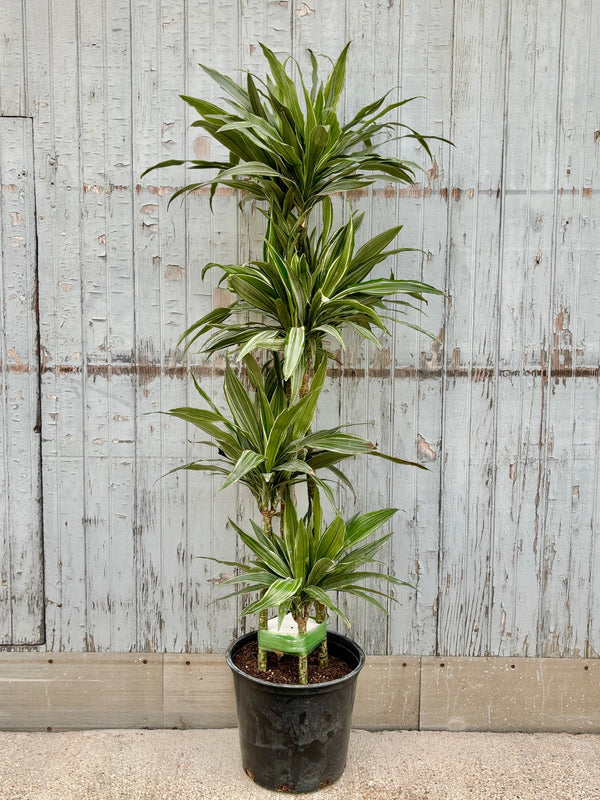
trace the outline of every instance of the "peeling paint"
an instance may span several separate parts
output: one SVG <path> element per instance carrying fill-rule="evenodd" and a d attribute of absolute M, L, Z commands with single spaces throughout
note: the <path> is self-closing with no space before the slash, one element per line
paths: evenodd
<path fill-rule="evenodd" d="M 209 159 L 211 155 L 211 140 L 209 136 L 199 136 L 193 140 L 193 150 L 197 159 Z"/>
<path fill-rule="evenodd" d="M 298 15 L 300 18 L 305 16 L 314 14 L 315 10 L 309 7 L 307 3 L 302 2 L 298 11 Z"/>
<path fill-rule="evenodd" d="M 173 281 L 181 281 L 185 274 L 184 268 L 179 265 L 169 264 L 166 268 L 164 275 L 165 279 Z"/>
<path fill-rule="evenodd" d="M 226 289 L 222 287 L 215 287 L 213 291 L 213 302 L 215 308 L 223 308 L 228 306 L 232 304 L 235 299 L 233 295 Z"/>
<path fill-rule="evenodd" d="M 390 348 L 383 347 L 380 349 L 375 351 L 373 357 L 368 373 L 372 377 L 385 377 L 390 375 L 391 355 Z"/>
<path fill-rule="evenodd" d="M 435 451 L 429 442 L 425 440 L 425 438 L 418 434 L 417 439 L 417 446 L 419 457 L 424 460 L 429 461 L 436 461 L 437 455 Z"/>
<path fill-rule="evenodd" d="M 439 174 L 439 168 L 436 160 L 434 156 L 433 162 L 431 168 L 427 172 L 429 182 L 436 180 Z"/>

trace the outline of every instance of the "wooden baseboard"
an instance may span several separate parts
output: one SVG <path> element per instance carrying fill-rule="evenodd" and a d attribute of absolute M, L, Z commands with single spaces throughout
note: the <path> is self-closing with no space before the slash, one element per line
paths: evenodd
<path fill-rule="evenodd" d="M 353 721 L 354 727 L 373 730 L 394 729 L 501 731 L 547 731 L 600 733 L 600 660 L 564 659 L 449 658 L 386 656 L 370 656 L 359 679 Z M 212 728 L 236 726 L 232 679 L 222 655 L 29 653 L 0 652 L 0 730 L 70 730 L 100 728 Z"/>

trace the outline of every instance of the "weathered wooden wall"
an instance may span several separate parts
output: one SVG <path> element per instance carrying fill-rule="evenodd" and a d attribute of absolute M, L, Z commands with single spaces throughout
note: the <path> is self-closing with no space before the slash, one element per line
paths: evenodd
<path fill-rule="evenodd" d="M 443 338 L 444 348 L 408 330 L 399 330 L 378 352 L 355 341 L 346 358 L 350 368 L 328 386 L 321 420 L 367 420 L 369 435 L 392 451 L 418 457 L 431 468 L 428 474 L 357 461 L 351 468 L 359 498 L 342 498 L 346 511 L 392 504 L 400 508 L 388 557 L 396 574 L 417 583 L 420 593 L 403 592 L 389 619 L 356 603 L 351 609 L 355 636 L 371 652 L 421 655 L 594 656 L 600 652 L 600 549 L 596 543 L 599 492 L 600 252 L 600 5 L 593 0 L 286 0 L 13 0 L 0 8 L 0 116 L 31 118 L 36 214 L 33 224 L 31 185 L 24 184 L 20 209 L 2 176 L 2 378 L 0 402 L 0 482 L 5 498 L 1 534 L 0 644 L 38 644 L 45 622 L 45 649 L 75 651 L 222 651 L 239 625 L 235 602 L 216 604 L 220 569 L 198 555 L 233 556 L 237 545 L 226 518 L 251 513 L 250 502 L 234 490 L 217 495 L 212 480 L 182 473 L 158 482 L 159 475 L 197 454 L 190 431 L 153 413 L 192 400 L 189 381 L 173 350 L 184 325 L 223 300 L 212 275 L 203 284 L 199 272 L 206 261 L 245 259 L 261 237 L 260 214 L 239 214 L 235 197 L 220 191 L 211 217 L 206 194 L 167 209 L 169 194 L 186 179 L 182 168 L 138 177 L 147 166 L 168 157 L 218 155 L 213 143 L 189 129 L 192 117 L 177 95 L 219 96 L 199 65 L 202 61 L 227 72 L 265 70 L 258 42 L 306 62 L 306 48 L 333 55 L 351 38 L 346 114 L 398 83 L 404 96 L 426 95 L 405 110 L 404 121 L 457 143 L 436 146 L 433 166 L 414 144 L 403 145 L 402 154 L 427 166 L 420 185 L 409 191 L 382 186 L 352 201 L 365 212 L 368 232 L 403 222 L 402 244 L 426 251 L 402 256 L 395 269 L 445 288 L 449 299 L 431 303 L 427 324 Z M 29 273 L 17 276 L 29 311 L 15 316 L 10 286 L 36 246 L 39 317 L 39 401 L 35 283 Z M 195 364 L 208 392 L 218 392 L 222 362 Z M 24 260 L 18 262 L 10 244 L 16 212 L 23 214 Z M 43 488 L 43 577 L 39 541 L 40 474 Z M 9 159 L 3 121 L 0 159 Z M 19 468 L 25 441 L 30 443 L 30 460 Z"/>

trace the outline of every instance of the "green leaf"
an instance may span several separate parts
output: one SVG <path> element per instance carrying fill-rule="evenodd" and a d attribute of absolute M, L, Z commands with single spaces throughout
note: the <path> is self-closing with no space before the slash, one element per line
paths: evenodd
<path fill-rule="evenodd" d="M 212 68 L 201 64 L 202 69 L 222 88 L 239 102 L 244 108 L 249 108 L 249 99 L 247 93 L 235 81 Z"/>
<path fill-rule="evenodd" d="M 352 567 L 361 566 L 373 560 L 374 556 L 392 536 L 394 534 L 390 533 L 361 547 L 354 549 L 349 552 L 338 562 L 338 566 L 341 573 L 348 567 Z"/>
<path fill-rule="evenodd" d="M 271 471 L 280 458 L 288 443 L 292 438 L 298 436 L 300 431 L 304 433 L 312 421 L 311 411 L 314 414 L 315 400 L 312 392 L 308 395 L 287 408 L 276 418 L 268 438 L 265 450 L 267 471 Z"/>
<path fill-rule="evenodd" d="M 323 324 L 319 326 L 314 330 L 322 331 L 325 334 L 329 336 L 340 344 L 343 350 L 345 350 L 345 343 L 343 338 L 339 331 L 335 326 L 327 324 Z"/>
<path fill-rule="evenodd" d="M 249 571 L 243 574 L 234 576 L 220 582 L 220 585 L 233 585 L 246 582 L 251 583 L 255 585 L 270 586 L 275 579 L 272 573 L 254 568 L 250 568 Z"/>
<path fill-rule="evenodd" d="M 257 538 L 251 536 L 245 532 L 230 519 L 230 523 L 245 545 L 271 570 L 279 576 L 290 577 L 289 567 L 282 558 L 275 545 L 263 536 L 261 541 Z"/>
<path fill-rule="evenodd" d="M 274 581 L 266 591 L 264 596 L 244 609 L 243 614 L 244 616 L 277 606 L 296 595 L 301 590 L 303 579 L 283 578 Z"/>
<path fill-rule="evenodd" d="M 247 73 L 247 88 L 248 98 L 254 113 L 266 118 L 266 114 L 261 101 L 260 96 L 253 78 L 252 73 Z"/>
<path fill-rule="evenodd" d="M 174 159 L 170 159 L 165 161 L 160 162 L 148 168 L 141 173 L 140 178 L 142 178 L 151 171 L 172 166 L 179 166 L 185 164 L 187 160 Z"/>
<path fill-rule="evenodd" d="M 394 508 L 386 508 L 356 516 L 347 522 L 345 546 L 354 546 L 372 534 L 387 522 L 399 510 Z"/>
<path fill-rule="evenodd" d="M 349 593 L 360 597 L 381 610 L 387 615 L 389 615 L 389 613 L 385 607 L 378 601 L 372 597 L 368 594 L 368 590 L 364 587 L 360 587 L 350 586 L 352 587 L 347 587 L 343 590 Z M 383 595 L 389 598 L 389 595 Z"/>
<path fill-rule="evenodd" d="M 341 618 L 348 628 L 351 627 L 350 622 L 345 614 L 339 608 L 335 606 L 329 595 L 325 591 L 318 587 L 312 585 L 310 586 L 306 586 L 304 590 L 307 595 L 317 602 L 325 606 L 334 613 Z"/>
<path fill-rule="evenodd" d="M 328 574 L 334 565 L 334 561 L 329 558 L 321 558 L 316 560 L 312 568 L 306 581 L 306 586 L 317 586 L 324 576 Z"/>
<path fill-rule="evenodd" d="M 227 320 L 231 314 L 231 307 L 225 307 L 214 309 L 210 312 L 187 328 L 178 340 L 176 347 L 179 348 L 183 341 L 189 337 L 193 333 L 197 333 L 185 346 L 184 353 L 188 350 L 191 345 L 197 338 L 210 330 L 213 326 L 217 326 Z"/>
<path fill-rule="evenodd" d="M 344 521 L 340 515 L 336 515 L 333 521 L 324 532 L 317 546 L 316 557 L 318 559 L 326 558 L 327 559 L 336 560 L 342 550 L 346 533 L 346 529 Z"/>
<path fill-rule="evenodd" d="M 368 295 L 379 297 L 400 293 L 404 293 L 413 296 L 417 295 L 417 299 L 421 299 L 420 294 L 424 292 L 443 296 L 443 292 L 425 284 L 416 281 L 412 281 L 381 279 L 376 279 L 371 281 L 366 281 L 356 285 L 348 287 L 336 293 L 335 296 L 338 299 L 351 295 L 358 295 L 356 296 Z"/>
<path fill-rule="evenodd" d="M 358 265 L 368 261 L 377 256 L 387 247 L 400 232 L 404 226 L 400 225 L 389 229 L 373 237 L 362 246 L 361 246 L 352 259 L 350 268 L 355 269 Z"/>
<path fill-rule="evenodd" d="M 265 349 L 275 350 L 283 347 L 285 341 L 280 334 L 274 332 L 270 329 L 265 329 L 252 336 L 240 350 L 238 354 L 238 359 L 242 359 L 254 350 Z"/>
<path fill-rule="evenodd" d="M 258 467 L 264 463 L 264 456 L 251 451 L 246 450 L 242 452 L 228 478 L 221 487 L 221 490 L 226 488 L 233 484 L 252 470 Z"/>
<path fill-rule="evenodd" d="M 314 475 L 314 471 L 305 461 L 301 461 L 296 459 L 297 460 L 291 460 L 284 463 L 276 463 L 273 468 L 275 471 L 296 472 L 300 472 L 312 476 Z"/>
<path fill-rule="evenodd" d="M 249 395 L 233 371 L 229 363 L 227 361 L 224 382 L 224 391 L 227 402 L 235 421 L 248 437 L 257 451 L 262 450 L 263 444 L 263 435 L 262 424 L 251 399 Z"/>
<path fill-rule="evenodd" d="M 189 371 L 191 376 L 196 390 L 200 395 L 210 406 L 214 413 L 221 415 L 217 407 L 208 395 L 202 388 L 199 382 L 195 376 L 192 370 Z"/>
<path fill-rule="evenodd" d="M 350 46 L 350 42 L 348 42 L 343 49 L 338 58 L 335 64 L 324 88 L 325 100 L 327 106 L 336 109 L 344 86 L 346 71 L 346 63 L 348 50 Z"/>
<path fill-rule="evenodd" d="M 190 462 L 190 463 L 173 468 L 160 477 L 163 478 L 180 470 L 203 471 L 228 475 L 230 471 L 226 469 L 213 464 L 205 464 L 197 462 Z"/>
<path fill-rule="evenodd" d="M 202 430 L 217 441 L 223 449 L 227 451 L 228 455 L 235 454 L 236 459 L 240 451 L 239 444 L 235 438 L 230 434 L 221 430 L 215 423 L 218 422 L 226 423 L 227 421 L 223 416 L 217 413 L 210 411 L 187 407 L 172 409 L 164 413 L 171 416 L 179 418 L 194 425 Z"/>
<path fill-rule="evenodd" d="M 319 431 L 309 435 L 304 439 L 305 446 L 316 448 L 321 448 L 338 453 L 352 455 L 364 453 L 370 453 L 374 451 L 375 445 L 364 438 L 349 434 L 340 433 L 335 429 Z"/>
<path fill-rule="evenodd" d="M 428 468 L 422 464 L 402 459 L 382 453 L 376 450 L 374 450 L 369 454 L 383 459 L 397 464 L 415 467 L 422 470 L 428 471 Z"/>
<path fill-rule="evenodd" d="M 299 521 L 297 528 L 294 542 L 293 565 L 293 573 L 296 578 L 301 580 L 301 585 L 304 585 L 306 577 L 306 568 L 310 550 L 307 531 L 305 526 Z"/>
<path fill-rule="evenodd" d="M 283 371 L 284 379 L 289 380 L 299 363 L 304 352 L 305 334 L 304 326 L 292 327 L 287 333 L 285 342 Z"/>

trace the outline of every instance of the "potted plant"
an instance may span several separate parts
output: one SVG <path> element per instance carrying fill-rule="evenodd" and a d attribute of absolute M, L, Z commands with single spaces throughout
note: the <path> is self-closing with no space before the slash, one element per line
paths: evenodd
<path fill-rule="evenodd" d="M 417 165 L 380 154 L 380 139 L 414 137 L 430 155 L 427 138 L 388 115 L 410 100 L 387 103 L 388 94 L 365 106 L 345 125 L 337 114 L 345 80 L 348 44 L 322 82 L 317 59 L 311 51 L 312 74 L 309 88 L 300 69 L 295 82 L 273 52 L 261 45 L 271 71 L 265 81 L 248 72 L 244 86 L 208 67 L 203 67 L 225 93 L 226 107 L 182 95 L 200 116 L 192 125 L 204 129 L 230 152 L 228 161 L 168 160 L 150 169 L 186 163 L 196 170 L 217 170 L 216 175 L 180 188 L 170 200 L 208 186 L 212 198 L 219 183 L 241 191 L 241 202 L 255 200 L 266 219 L 263 253 L 246 264 L 208 265 L 204 269 L 219 268 L 234 301 L 225 308 L 216 308 L 188 328 L 180 338 L 187 348 L 200 345 L 203 353 L 228 352 L 223 384 L 227 410 L 220 410 L 192 374 L 202 404 L 164 412 L 199 427 L 214 449 L 216 458 L 192 461 L 181 468 L 223 475 L 223 489 L 237 482 L 246 486 L 256 501 L 260 524 L 232 525 L 248 551 L 248 560 L 227 563 L 237 574 L 223 582 L 250 600 L 242 614 L 258 614 L 258 630 L 235 641 L 226 656 L 234 675 L 244 768 L 255 781 L 269 788 L 297 792 L 312 791 L 340 777 L 345 764 L 356 678 L 365 660 L 361 648 L 345 636 L 326 631 L 329 612 L 351 625 L 337 600 L 338 593 L 356 594 L 385 612 L 381 599 L 391 595 L 369 581 L 395 586 L 408 584 L 373 567 L 377 553 L 392 534 L 372 537 L 395 514 L 395 509 L 374 510 L 345 520 L 337 510 L 330 479 L 352 488 L 340 465 L 360 453 L 418 467 L 414 462 L 381 453 L 373 443 L 344 429 L 314 430 L 315 415 L 330 361 L 344 351 L 346 330 L 352 330 L 377 346 L 389 320 L 422 329 L 398 315 L 421 305 L 425 294 L 443 294 L 432 286 L 409 279 L 372 277 L 376 265 L 407 248 L 389 248 L 403 226 L 383 231 L 358 247 L 355 240 L 363 215 L 352 212 L 345 224 L 336 224 L 331 196 L 365 188 L 378 179 L 413 185 Z M 294 675 L 285 672 L 294 658 Z"/>

